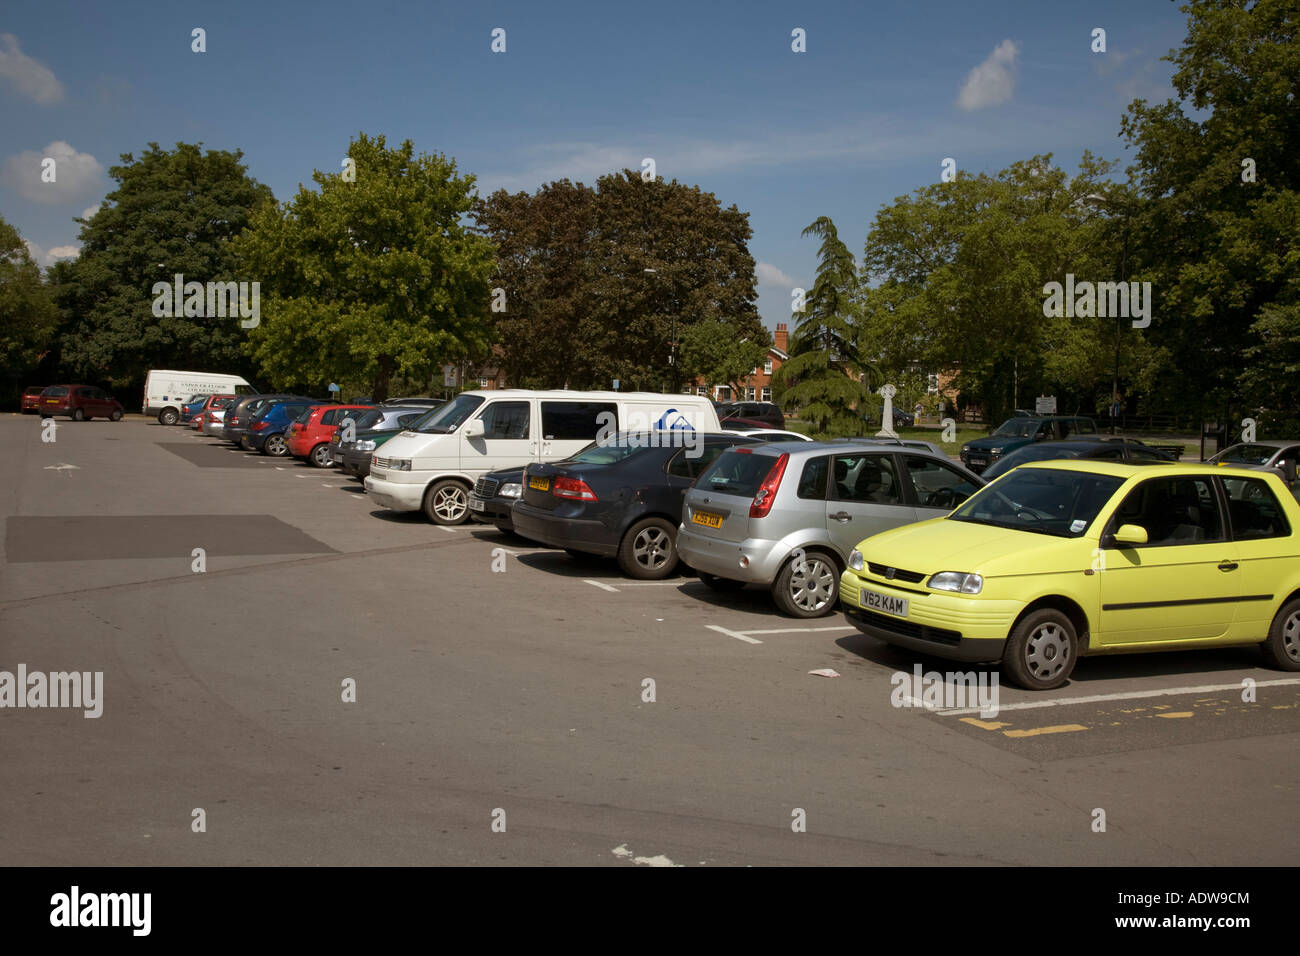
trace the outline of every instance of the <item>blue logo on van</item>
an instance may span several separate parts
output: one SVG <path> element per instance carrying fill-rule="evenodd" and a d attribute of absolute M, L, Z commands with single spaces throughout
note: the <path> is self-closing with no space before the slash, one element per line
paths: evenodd
<path fill-rule="evenodd" d="M 656 423 L 655 428 L 661 430 L 682 430 L 693 431 L 695 430 L 689 421 L 677 409 L 673 408 L 666 411 Z"/>

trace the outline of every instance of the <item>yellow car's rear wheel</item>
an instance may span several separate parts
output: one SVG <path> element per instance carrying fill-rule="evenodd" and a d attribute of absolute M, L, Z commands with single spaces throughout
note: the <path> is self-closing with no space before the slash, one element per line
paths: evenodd
<path fill-rule="evenodd" d="M 1275 617 L 1268 636 L 1261 649 L 1266 660 L 1270 665 L 1278 669 L 1293 671 L 1300 670 L 1300 598 L 1296 598 L 1284 605 Z"/>
<path fill-rule="evenodd" d="M 1067 681 L 1077 660 L 1078 640 L 1074 624 L 1063 612 L 1050 608 L 1044 608 L 1026 615 L 1014 627 L 1006 643 L 1002 660 L 1003 673 L 1016 684 L 1029 690 L 1046 690 L 1058 687 Z"/>

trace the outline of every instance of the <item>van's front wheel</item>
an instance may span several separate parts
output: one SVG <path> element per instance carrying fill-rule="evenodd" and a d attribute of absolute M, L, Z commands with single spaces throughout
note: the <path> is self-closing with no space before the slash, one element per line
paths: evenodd
<path fill-rule="evenodd" d="M 426 493 L 423 502 L 423 510 L 429 520 L 439 525 L 452 526 L 463 524 L 468 519 L 468 490 L 464 484 L 452 478 L 434 483 Z"/>

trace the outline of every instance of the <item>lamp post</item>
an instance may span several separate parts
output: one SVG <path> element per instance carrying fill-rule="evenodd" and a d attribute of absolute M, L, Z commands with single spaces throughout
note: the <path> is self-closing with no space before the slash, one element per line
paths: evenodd
<path fill-rule="evenodd" d="M 1108 207 L 1119 207 L 1122 211 L 1124 222 L 1120 269 L 1120 283 L 1127 283 L 1127 260 L 1129 245 L 1131 214 L 1131 205 L 1127 203 L 1120 203 L 1099 194 L 1091 194 L 1083 198 L 1087 202 Z M 1116 315 L 1113 384 L 1111 407 L 1111 433 L 1116 434 L 1119 415 L 1121 410 L 1118 385 L 1122 328 L 1122 316 Z"/>

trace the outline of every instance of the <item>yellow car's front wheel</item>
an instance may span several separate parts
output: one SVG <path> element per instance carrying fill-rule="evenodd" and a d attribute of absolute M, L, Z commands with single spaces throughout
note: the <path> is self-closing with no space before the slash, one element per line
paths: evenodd
<path fill-rule="evenodd" d="M 1007 640 L 1002 660 L 1003 673 L 1021 687 L 1032 690 L 1048 690 L 1061 686 L 1069 678 L 1078 656 L 1078 639 L 1074 624 L 1064 613 L 1051 608 L 1044 608 L 1028 614 L 1017 623 Z"/>
<path fill-rule="evenodd" d="M 1300 670 L 1300 597 L 1290 601 L 1281 608 L 1273 621 L 1268 637 L 1262 646 L 1264 657 L 1269 664 L 1278 669 L 1290 671 Z"/>

